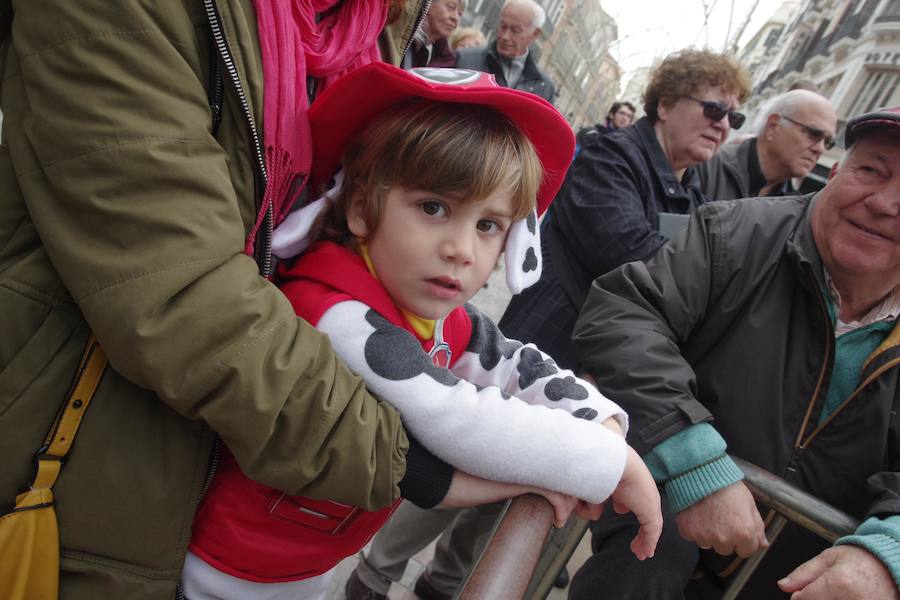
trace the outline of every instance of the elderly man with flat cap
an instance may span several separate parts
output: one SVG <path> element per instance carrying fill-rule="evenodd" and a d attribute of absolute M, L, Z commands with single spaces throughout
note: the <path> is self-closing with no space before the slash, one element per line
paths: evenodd
<path fill-rule="evenodd" d="M 687 227 L 650 261 L 630 263 L 595 280 L 575 329 L 573 343 L 583 366 L 595 377 L 601 389 L 630 412 L 630 437 L 664 490 L 668 503 L 667 527 L 653 560 L 638 564 L 626 551 L 637 525 L 609 511 L 593 528 L 595 554 L 573 580 L 570 599 L 587 598 L 601 590 L 609 598 L 712 598 L 741 559 L 767 546 L 762 515 L 727 452 L 753 462 L 863 521 L 854 534 L 840 538 L 833 546 L 794 525 L 788 525 L 763 559 L 741 598 L 842 599 L 897 599 L 900 579 L 900 327 L 900 106 L 851 118 L 845 132 L 846 153 L 823 190 L 814 195 L 715 202 L 702 205 Z"/>

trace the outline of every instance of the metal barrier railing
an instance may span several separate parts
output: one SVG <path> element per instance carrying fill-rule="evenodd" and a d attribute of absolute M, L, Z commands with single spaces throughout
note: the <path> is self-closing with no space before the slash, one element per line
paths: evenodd
<path fill-rule="evenodd" d="M 482 556 L 473 569 L 458 596 L 460 600 L 544 600 L 550 592 L 557 575 L 570 559 L 588 527 L 588 521 L 574 517 L 563 531 L 557 532 L 561 542 L 548 553 L 544 548 L 553 520 L 553 509 L 545 499 L 534 494 L 515 498 L 501 518 Z M 744 483 L 758 502 L 767 506 L 777 513 L 765 531 L 770 544 L 774 543 L 789 520 L 831 542 L 856 530 L 859 524 L 858 520 L 840 511 L 767 471 L 737 457 L 732 457 L 745 474 Z M 764 549 L 746 560 L 723 595 L 722 600 L 735 600 L 768 550 Z"/>
<path fill-rule="evenodd" d="M 513 499 L 501 515 L 485 550 L 465 581 L 458 600 L 520 600 L 523 596 L 539 558 L 554 519 L 554 511 L 549 502 L 541 496 L 529 494 Z"/>
<path fill-rule="evenodd" d="M 777 513 L 765 531 L 771 547 L 789 520 L 830 542 L 834 542 L 837 538 L 852 533 L 859 525 L 859 521 L 767 471 L 737 457 L 732 457 L 745 474 L 744 482 L 758 502 L 767 506 Z M 734 578 L 723 596 L 721 600 L 735 600 L 769 549 L 764 548 L 746 560 Z"/>

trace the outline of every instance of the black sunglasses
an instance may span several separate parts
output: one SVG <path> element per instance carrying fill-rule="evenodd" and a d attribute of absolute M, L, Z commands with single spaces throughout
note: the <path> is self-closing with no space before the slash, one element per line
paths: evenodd
<path fill-rule="evenodd" d="M 807 125 L 789 117 L 783 114 L 779 115 L 791 123 L 799 127 L 804 131 L 811 141 L 817 144 L 820 140 L 824 140 L 824 146 L 826 150 L 832 149 L 835 145 L 835 141 L 833 137 L 827 134 L 822 130 Z"/>
<path fill-rule="evenodd" d="M 728 106 L 722 102 L 702 100 L 690 96 L 686 97 L 702 105 L 704 116 L 714 121 L 719 121 L 727 115 L 730 127 L 734 129 L 740 129 L 746 120 L 746 116 L 739 112 L 730 110 Z"/>

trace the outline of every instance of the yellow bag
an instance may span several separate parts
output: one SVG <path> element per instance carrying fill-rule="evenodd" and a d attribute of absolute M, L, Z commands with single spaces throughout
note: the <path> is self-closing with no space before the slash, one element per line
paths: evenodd
<path fill-rule="evenodd" d="M 85 348 L 73 386 L 41 447 L 36 454 L 37 472 L 29 490 L 17 496 L 15 506 L 12 511 L 0 517 L 0 598 L 7 600 L 55 600 L 58 596 L 59 574 L 59 535 L 53 503 L 52 487 L 61 471 L 63 460 L 70 448 L 107 363 L 107 358 L 92 334 Z"/>

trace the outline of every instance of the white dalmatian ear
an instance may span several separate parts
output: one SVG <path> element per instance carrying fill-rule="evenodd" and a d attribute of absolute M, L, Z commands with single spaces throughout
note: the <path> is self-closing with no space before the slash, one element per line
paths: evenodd
<path fill-rule="evenodd" d="M 519 220 L 512 224 L 507 239 L 505 249 L 505 263 L 507 283 L 510 290 L 513 294 L 517 294 L 535 283 L 540 279 L 542 263 L 539 232 L 537 220 L 537 213 L 533 210 L 527 217 Z"/>
<path fill-rule="evenodd" d="M 341 189 L 343 181 L 343 172 L 339 171 L 334 178 L 334 185 L 321 197 L 301 208 L 290 213 L 274 231 L 272 239 L 272 253 L 280 259 L 287 259 L 298 255 L 305 251 L 311 243 L 310 235 L 311 229 L 317 218 L 327 207 L 329 202 L 336 198 Z"/>

